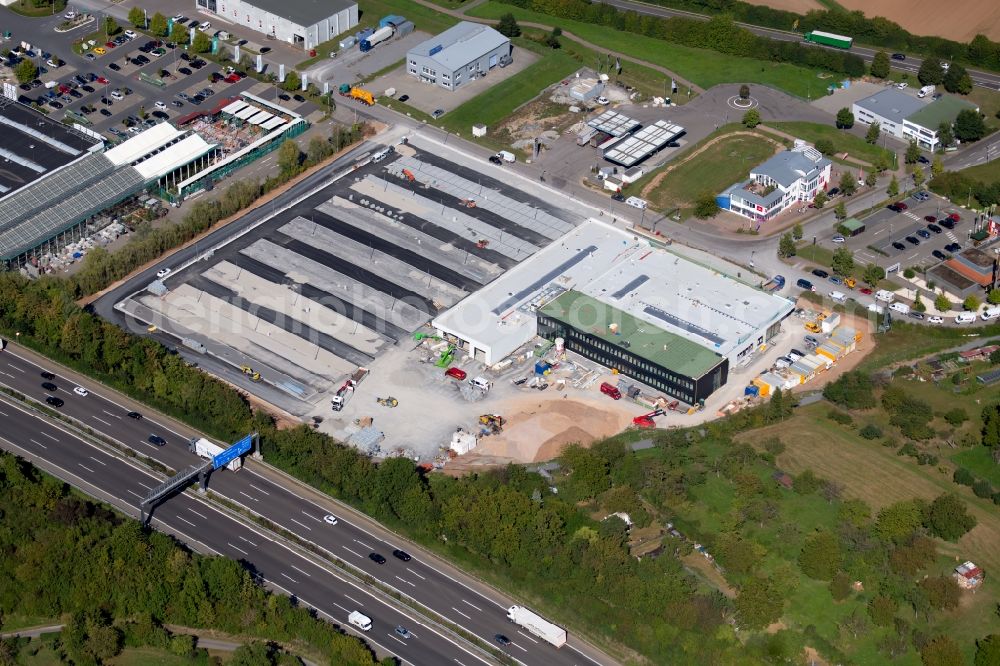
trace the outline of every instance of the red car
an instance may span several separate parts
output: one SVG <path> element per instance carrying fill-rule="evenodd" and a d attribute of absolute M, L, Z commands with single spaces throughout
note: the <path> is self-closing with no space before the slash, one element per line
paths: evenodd
<path fill-rule="evenodd" d="M 109 84 L 109 80 L 106 77 L 100 76 L 95 80 L 100 84 L 105 85 Z"/>
<path fill-rule="evenodd" d="M 463 370 L 459 368 L 455 367 L 450 367 L 445 371 L 445 375 L 454 379 L 461 381 L 466 379 L 467 373 Z"/>
<path fill-rule="evenodd" d="M 600 391 L 615 400 L 619 400 L 621 398 L 621 394 L 620 390 L 616 387 L 604 381 L 600 386 Z"/>
<path fill-rule="evenodd" d="M 869 288 L 865 287 L 860 289 L 860 293 L 867 295 L 871 295 L 873 291 Z"/>
<path fill-rule="evenodd" d="M 68 86 L 64 84 L 60 84 L 58 87 L 58 91 L 62 94 L 68 94 L 70 90 L 69 86 Z"/>
<path fill-rule="evenodd" d="M 924 217 L 924 220 L 930 223 L 935 223 L 937 218 L 933 215 L 928 215 Z"/>
<path fill-rule="evenodd" d="M 952 213 L 948 215 L 948 218 L 952 220 L 957 223 L 958 222 L 960 222 L 961 218 L 959 214 L 957 213 Z"/>
<path fill-rule="evenodd" d="M 109 41 L 104 44 L 104 46 L 108 49 L 112 49 L 116 48 L 116 44 L 113 42 Z"/>
<path fill-rule="evenodd" d="M 242 78 L 235 74 L 231 74 L 227 76 L 226 76 L 224 80 L 228 83 L 235 83 L 241 80 L 241 79 Z"/>

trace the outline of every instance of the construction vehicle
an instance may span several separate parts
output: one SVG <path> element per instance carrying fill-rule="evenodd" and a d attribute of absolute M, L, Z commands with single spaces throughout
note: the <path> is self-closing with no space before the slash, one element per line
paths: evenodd
<path fill-rule="evenodd" d="M 805 323 L 805 329 L 813 333 L 817 333 L 821 332 L 821 328 L 820 324 L 815 321 L 810 321 Z"/>
<path fill-rule="evenodd" d="M 371 106 L 375 104 L 375 97 L 371 92 L 362 88 L 343 83 L 339 88 L 339 95 L 358 100 L 367 105 Z"/>
<path fill-rule="evenodd" d="M 851 277 L 844 278 L 844 284 L 847 288 L 851 289 L 855 288 L 857 283 L 855 278 Z"/>
<path fill-rule="evenodd" d="M 394 408 L 398 405 L 398 400 L 395 398 L 390 396 L 385 398 L 377 397 L 376 399 L 379 405 L 387 407 Z"/>
<path fill-rule="evenodd" d="M 440 368 L 444 368 L 448 366 L 453 359 L 455 348 L 456 348 L 454 344 L 449 344 L 446 350 L 441 355 L 435 365 Z"/>
<path fill-rule="evenodd" d="M 633 426 L 643 429 L 647 429 L 655 427 L 655 423 L 653 419 L 666 413 L 663 409 L 657 409 L 649 413 L 634 417 L 632 421 Z"/>
<path fill-rule="evenodd" d="M 336 392 L 332 399 L 332 409 L 335 411 L 341 411 L 353 394 L 357 387 L 370 371 L 366 368 L 359 366 Z"/>
<path fill-rule="evenodd" d="M 479 417 L 480 424 L 487 427 L 491 434 L 497 434 L 501 432 L 504 424 L 504 420 L 499 414 L 484 414 Z"/>
<path fill-rule="evenodd" d="M 442 338 L 434 334 L 423 333 L 421 332 L 417 332 L 413 334 L 413 339 L 417 341 L 428 340 L 441 340 Z"/>
<path fill-rule="evenodd" d="M 461 199 L 460 202 L 462 205 L 468 208 L 476 208 L 476 201 L 473 199 Z"/>
<path fill-rule="evenodd" d="M 489 245 L 489 241 L 486 239 L 478 239 L 476 245 L 478 249 L 486 249 Z"/>
<path fill-rule="evenodd" d="M 415 178 L 414 174 L 408 169 L 402 169 L 402 177 L 406 178 L 410 182 L 414 182 Z"/>
<path fill-rule="evenodd" d="M 254 382 L 261 382 L 261 377 L 260 373 L 255 371 L 249 366 L 241 366 L 241 371 L 246 375 Z"/>

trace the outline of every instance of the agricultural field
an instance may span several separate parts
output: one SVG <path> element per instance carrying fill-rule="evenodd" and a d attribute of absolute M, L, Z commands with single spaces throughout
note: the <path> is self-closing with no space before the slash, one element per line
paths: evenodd
<path fill-rule="evenodd" d="M 913 34 L 938 36 L 962 42 L 968 42 L 977 34 L 981 33 L 994 40 L 1000 39 L 1000 5 L 993 0 L 960 0 L 950 3 L 942 3 L 937 0 L 836 0 L 846 10 L 860 10 L 870 17 L 880 16 L 895 22 Z"/>

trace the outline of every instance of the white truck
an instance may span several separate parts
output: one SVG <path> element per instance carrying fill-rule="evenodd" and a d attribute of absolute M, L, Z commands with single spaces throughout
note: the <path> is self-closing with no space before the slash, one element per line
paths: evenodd
<path fill-rule="evenodd" d="M 372 628 L 372 622 L 370 618 L 358 611 L 352 611 L 348 617 L 348 622 L 366 632 Z"/>
<path fill-rule="evenodd" d="M 332 407 L 333 411 L 341 411 L 353 394 L 357 387 L 364 379 L 370 371 L 367 368 L 359 367 L 345 382 L 338 390 L 332 398 Z"/>
<path fill-rule="evenodd" d="M 521 606 L 513 606 L 508 609 L 507 617 L 509 621 L 525 629 L 535 636 L 553 645 L 558 648 L 563 646 L 567 641 L 567 635 L 566 630 L 546 620 L 529 609 Z"/>
<path fill-rule="evenodd" d="M 502 150 L 495 155 L 505 162 L 512 163 L 516 161 L 516 156 L 512 153 L 508 151 Z"/>
<path fill-rule="evenodd" d="M 0 338 L 0 351 L 2 351 L 6 348 L 7 342 L 5 339 Z"/>
<path fill-rule="evenodd" d="M 936 89 L 934 85 L 927 85 L 920 88 L 917 95 L 919 98 L 923 98 L 930 94 L 934 93 Z"/>
<path fill-rule="evenodd" d="M 211 460 L 226 449 L 219 446 L 204 438 L 192 438 L 189 445 L 189 450 L 200 457 Z M 242 459 L 238 457 L 225 466 L 232 471 L 236 471 L 242 467 Z"/>

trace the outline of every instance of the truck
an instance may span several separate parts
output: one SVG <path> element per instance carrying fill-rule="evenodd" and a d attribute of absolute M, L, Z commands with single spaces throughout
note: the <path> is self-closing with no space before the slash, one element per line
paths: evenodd
<path fill-rule="evenodd" d="M 222 453 L 225 449 L 204 438 L 192 438 L 189 443 L 189 450 L 200 457 L 210 460 Z M 242 467 L 242 459 L 238 457 L 226 465 L 229 470 L 236 471 Z"/>
<path fill-rule="evenodd" d="M 785 283 L 785 278 L 781 275 L 776 275 L 761 286 L 762 290 L 769 292 L 778 291 L 784 287 Z"/>
<path fill-rule="evenodd" d="M 521 606 L 513 606 L 508 609 L 507 617 L 509 621 L 526 630 L 535 636 L 553 645 L 558 648 L 563 646 L 567 641 L 567 634 L 566 630 L 546 620 L 529 609 Z"/>
<path fill-rule="evenodd" d="M 370 618 L 358 611 L 352 611 L 348 617 L 348 622 L 366 632 L 372 628 L 372 622 Z"/>
<path fill-rule="evenodd" d="M 844 49 L 850 49 L 853 44 L 853 38 L 849 37 L 821 31 L 812 31 L 804 34 L 804 40 L 812 43 Z"/>
<path fill-rule="evenodd" d="M 359 45 L 361 52 L 368 52 L 378 44 L 387 40 L 393 36 L 395 32 L 395 28 L 389 24 L 380 28 L 366 38 L 361 40 Z"/>
<path fill-rule="evenodd" d="M 207 349 L 205 345 L 197 340 L 192 338 L 186 337 L 181 339 L 182 345 L 199 353 L 203 354 L 207 354 Z"/>
<path fill-rule="evenodd" d="M 375 100 L 374 96 L 371 92 L 359 87 L 348 84 L 342 84 L 339 88 L 339 94 L 354 99 L 358 100 L 367 105 L 371 106 L 375 104 Z"/>
<path fill-rule="evenodd" d="M 333 411 L 341 411 L 353 394 L 357 387 L 369 372 L 367 368 L 359 367 L 344 383 L 337 391 L 332 399 L 332 407 Z"/>
<path fill-rule="evenodd" d="M 512 163 L 516 161 L 516 156 L 512 153 L 508 151 L 502 150 L 495 154 L 500 159 L 505 162 Z"/>
<path fill-rule="evenodd" d="M 2 351 L 6 348 L 7 342 L 4 338 L 0 338 L 0 351 Z"/>

